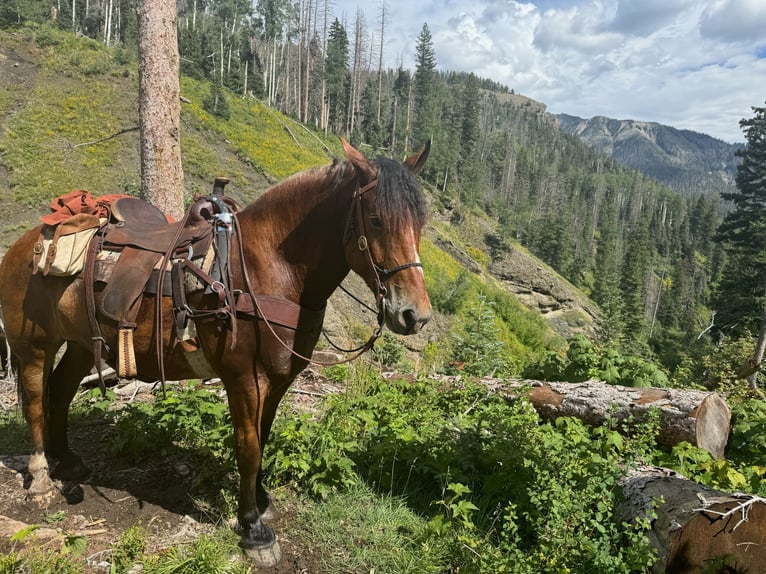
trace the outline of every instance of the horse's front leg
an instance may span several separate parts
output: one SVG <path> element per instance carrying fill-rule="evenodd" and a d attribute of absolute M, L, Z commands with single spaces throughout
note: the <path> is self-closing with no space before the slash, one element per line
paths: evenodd
<path fill-rule="evenodd" d="M 45 449 L 47 454 L 59 462 L 53 473 L 56 478 L 67 480 L 80 480 L 88 476 L 89 471 L 80 457 L 71 451 L 68 444 L 68 415 L 70 405 L 84 376 L 89 372 L 93 364 L 93 355 L 90 350 L 70 342 L 63 356 L 48 379 L 48 395 Z"/>
<path fill-rule="evenodd" d="M 281 557 L 279 547 L 273 531 L 264 524 L 258 498 L 262 458 L 261 439 L 261 424 L 264 406 L 268 392 L 268 382 L 250 375 L 231 379 L 224 378 L 234 431 L 237 463 L 240 477 L 238 520 L 241 531 L 240 546 L 247 556 L 262 566 L 271 566 L 277 563 Z"/>

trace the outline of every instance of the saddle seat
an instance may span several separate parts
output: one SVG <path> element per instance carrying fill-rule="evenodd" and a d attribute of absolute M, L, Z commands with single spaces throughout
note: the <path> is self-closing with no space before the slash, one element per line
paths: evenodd
<path fill-rule="evenodd" d="M 112 205 L 110 222 L 99 231 L 97 239 L 99 250 L 119 253 L 119 257 L 114 257 L 107 276 L 100 276 L 105 284 L 99 306 L 99 311 L 108 318 L 118 322 L 121 327 L 133 328 L 143 294 L 153 272 L 164 257 L 169 261 L 177 257 L 192 258 L 204 256 L 209 250 L 213 234 L 213 227 L 210 221 L 204 218 L 206 208 L 212 213 L 212 205 L 206 206 L 206 200 L 201 199 L 185 221 L 170 223 L 161 211 L 150 203 L 132 197 L 118 199 Z"/>

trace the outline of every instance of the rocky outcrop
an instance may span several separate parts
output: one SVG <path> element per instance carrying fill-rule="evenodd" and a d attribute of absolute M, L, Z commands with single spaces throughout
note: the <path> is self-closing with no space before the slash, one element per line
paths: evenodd
<path fill-rule="evenodd" d="M 583 334 L 589 337 L 595 336 L 597 324 L 600 320 L 600 312 L 597 306 L 561 276 L 542 262 L 521 248 L 515 247 L 495 258 L 490 264 L 488 270 L 494 276 L 528 308 L 539 311 L 554 331 L 567 338 L 577 334 Z"/>

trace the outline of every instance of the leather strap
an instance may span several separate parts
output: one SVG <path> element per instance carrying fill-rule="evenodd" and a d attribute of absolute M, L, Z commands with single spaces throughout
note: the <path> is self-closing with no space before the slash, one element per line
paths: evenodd
<path fill-rule="evenodd" d="M 103 397 L 106 393 L 106 389 L 101 368 L 102 348 L 103 350 L 104 340 L 96 314 L 94 273 L 96 257 L 100 247 L 101 237 L 97 233 L 88 244 L 84 274 L 86 305 L 88 318 L 93 344 L 93 349 L 94 365 L 97 372 L 99 382 L 99 386 Z"/>

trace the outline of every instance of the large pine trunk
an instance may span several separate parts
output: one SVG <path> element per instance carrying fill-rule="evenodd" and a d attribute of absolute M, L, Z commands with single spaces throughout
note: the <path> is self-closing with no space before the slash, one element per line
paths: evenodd
<path fill-rule="evenodd" d="M 165 213 L 179 220 L 183 215 L 183 174 L 181 162 L 180 133 L 180 103 L 179 60 L 176 23 L 176 0 L 138 0 L 139 65 L 139 110 L 141 133 L 141 186 L 146 199 Z"/>
<path fill-rule="evenodd" d="M 742 573 L 761 574 L 766 572 L 766 499 L 743 495 L 732 495 L 700 485 L 670 470 L 654 467 L 641 467 L 632 472 L 621 481 L 624 501 L 619 510 L 620 518 L 627 521 L 649 516 L 654 505 L 656 516 L 647 535 L 657 552 L 657 560 L 652 569 L 656 574 Z"/>
<path fill-rule="evenodd" d="M 716 457 L 723 456 L 730 430 L 731 412 L 724 399 L 716 393 L 686 389 L 635 388 L 608 384 L 594 380 L 578 383 L 527 381 L 515 381 L 505 385 L 506 391 L 515 394 L 527 385 L 532 385 L 525 394 L 543 419 L 552 420 L 564 416 L 576 417 L 591 425 L 601 425 L 610 418 L 619 421 L 631 420 L 639 422 L 645 419 L 650 409 L 657 408 L 660 413 L 660 433 L 657 441 L 664 446 L 672 446 L 684 441 L 707 450 Z"/>

